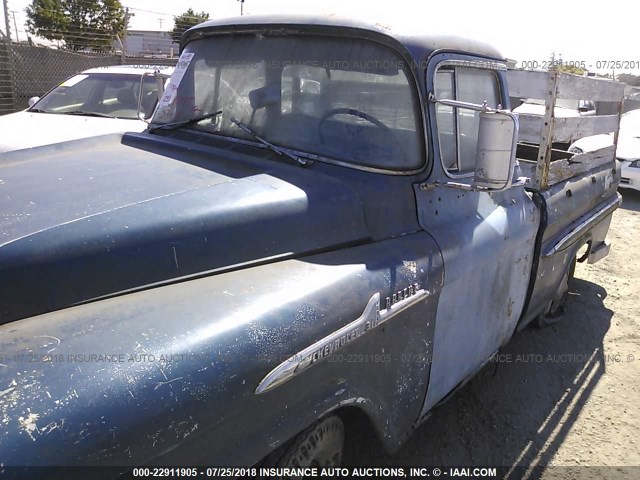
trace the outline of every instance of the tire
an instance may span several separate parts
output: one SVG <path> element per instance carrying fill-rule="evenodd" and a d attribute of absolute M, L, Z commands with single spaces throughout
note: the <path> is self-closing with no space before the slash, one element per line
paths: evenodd
<path fill-rule="evenodd" d="M 305 467 L 309 466 L 322 467 L 333 467 L 341 465 L 344 448 L 345 431 L 343 421 L 336 415 L 323 418 L 301 433 L 293 440 L 277 463 L 278 467 Z"/>
<path fill-rule="evenodd" d="M 559 294 L 551 301 L 547 312 L 538 316 L 535 321 L 537 328 L 544 328 L 558 323 L 564 318 L 565 307 L 568 297 L 568 291 L 569 283 L 573 280 L 575 272 L 577 259 L 574 257 L 571 263 L 564 279 L 560 286 Z"/>

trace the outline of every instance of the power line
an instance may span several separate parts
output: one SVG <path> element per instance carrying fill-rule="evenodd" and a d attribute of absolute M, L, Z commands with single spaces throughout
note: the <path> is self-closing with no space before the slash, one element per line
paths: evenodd
<path fill-rule="evenodd" d="M 141 12 L 154 14 L 159 15 L 173 17 L 178 15 L 176 15 L 170 14 L 162 12 L 153 11 L 149 10 L 141 9 L 133 7 L 129 7 L 123 4 L 123 7 L 130 8 L 128 9 L 133 10 Z"/>
<path fill-rule="evenodd" d="M 100 31 L 97 31 L 87 28 L 78 27 L 67 30 L 62 30 L 55 28 L 40 28 L 32 33 L 39 37 L 48 38 L 60 46 L 60 42 L 67 44 L 79 43 L 90 48 L 94 46 L 97 47 L 105 47 L 105 41 L 110 39 L 115 40 L 117 36 L 112 33 Z M 196 14 L 192 15 L 181 14 L 177 15 L 160 11 L 134 7 L 130 7 L 125 4 L 121 3 L 122 7 L 125 12 L 125 38 L 128 27 L 128 21 L 130 17 L 128 10 L 148 14 L 159 16 L 173 20 L 178 17 L 185 20 L 196 19 L 200 21 L 204 21 L 201 15 Z M 16 40 L 19 41 L 17 23 L 17 11 L 11 10 L 13 14 L 13 19 L 16 32 Z M 77 4 L 88 6 L 92 4 L 91 0 L 76 0 Z M 8 4 L 9 0 L 3 0 L 5 7 L 4 12 L 6 17 L 9 10 Z M 10 19 L 5 18 L 7 30 L 10 32 Z M 158 18 L 160 27 L 161 32 L 163 27 L 163 22 L 162 18 Z M 29 37 L 29 32 L 25 30 L 27 34 Z M 24 25 L 28 22 L 23 21 Z"/>
<path fill-rule="evenodd" d="M 163 16 L 168 17 L 176 18 L 177 17 L 197 19 L 201 19 L 203 17 L 197 14 L 191 15 L 186 15 L 186 13 L 180 14 L 172 14 L 164 12 L 160 12 L 156 11 L 137 8 L 133 7 L 129 7 L 123 4 L 123 6 L 132 10 L 140 12 Z M 207 13 L 206 11 L 202 13 Z"/>

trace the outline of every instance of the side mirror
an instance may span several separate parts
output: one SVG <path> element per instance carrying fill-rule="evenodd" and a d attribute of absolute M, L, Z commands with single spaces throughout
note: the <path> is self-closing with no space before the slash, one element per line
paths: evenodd
<path fill-rule="evenodd" d="M 511 112 L 498 110 L 480 112 L 479 130 L 476 153 L 475 173 L 473 187 L 480 190 L 499 191 L 507 189 L 511 186 L 514 173 L 519 126 L 517 116 Z"/>
<path fill-rule="evenodd" d="M 518 179 L 517 183 L 513 184 L 516 162 L 516 153 L 518 141 L 519 124 L 517 115 L 508 110 L 494 109 L 487 106 L 486 102 L 482 105 L 447 99 L 437 99 L 432 91 L 429 95 L 429 101 L 441 105 L 480 112 L 478 138 L 476 145 L 476 158 L 474 180 L 471 185 L 459 182 L 433 183 L 424 183 L 420 185 L 421 189 L 426 190 L 437 187 L 447 187 L 460 189 L 468 191 L 483 191 L 496 192 L 505 190 L 515 185 L 524 185 L 527 179 L 523 177 Z"/>
<path fill-rule="evenodd" d="M 29 108 L 31 107 L 40 100 L 40 98 L 39 96 L 36 96 L 29 98 L 28 103 Z"/>

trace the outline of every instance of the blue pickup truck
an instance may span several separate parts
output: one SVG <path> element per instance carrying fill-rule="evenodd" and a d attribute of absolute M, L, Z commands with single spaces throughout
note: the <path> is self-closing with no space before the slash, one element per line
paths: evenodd
<path fill-rule="evenodd" d="M 490 46 L 458 38 L 407 34 L 400 30 L 330 17 L 247 17 L 201 23 L 183 35 L 180 60 L 146 132 L 114 134 L 0 154 L 0 465 L 205 465 L 254 466 L 339 465 L 346 448 L 360 439 L 354 424 L 366 420 L 388 450 L 395 451 L 428 414 L 484 365 L 519 330 L 531 323 L 558 321 L 576 260 L 595 262 L 608 253 L 606 236 L 613 211 L 618 207 L 620 170 L 611 147 L 577 156 L 558 148 L 566 135 L 617 132 L 618 116 L 553 119 L 553 103 L 578 82 L 579 97 L 620 103 L 623 85 L 552 72 L 507 71 L 503 57 Z M 516 116 L 509 111 L 509 96 L 548 99 L 545 116 Z"/>

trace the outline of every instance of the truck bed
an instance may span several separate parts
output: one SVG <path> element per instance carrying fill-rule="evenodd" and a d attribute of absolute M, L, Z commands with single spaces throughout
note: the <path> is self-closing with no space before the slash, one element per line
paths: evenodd
<path fill-rule="evenodd" d="M 537 316 L 550 313 L 554 308 L 554 302 L 548 303 L 551 297 L 559 304 L 572 270 L 572 265 L 580 249 L 586 245 L 586 253 L 578 260 L 593 263 L 607 254 L 609 247 L 605 240 L 613 212 L 620 204 L 620 198 L 616 191 L 620 180 L 620 168 L 615 156 L 624 89 L 624 85 L 616 82 L 562 73 L 512 70 L 508 74 L 510 96 L 544 100 L 544 115 L 519 114 L 519 139 L 517 155 L 521 175 L 527 178 L 527 189 L 535 199 L 543 213 L 538 239 L 539 250 L 533 271 L 531 284 L 532 294 L 519 328 L 524 326 Z M 556 117 L 556 99 L 587 100 L 614 104 L 618 114 L 568 117 Z M 577 154 L 567 151 L 570 144 L 578 139 L 597 134 L 610 134 L 614 136 L 614 144 L 596 151 Z"/>
<path fill-rule="evenodd" d="M 531 179 L 531 185 L 538 189 L 545 189 L 552 185 L 606 166 L 615 169 L 615 154 L 624 90 L 624 84 L 604 79 L 580 76 L 552 71 L 548 72 L 516 70 L 510 70 L 508 74 L 510 97 L 544 100 L 545 115 L 519 114 L 519 143 L 517 155 L 523 175 Z M 555 117 L 557 99 L 588 100 L 613 104 L 618 114 L 568 117 Z M 570 144 L 581 138 L 599 134 L 614 134 L 614 145 L 596 151 L 579 154 L 573 154 L 567 151 Z"/>

